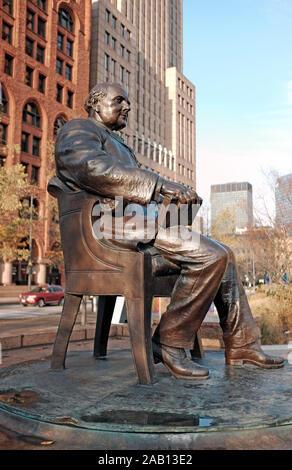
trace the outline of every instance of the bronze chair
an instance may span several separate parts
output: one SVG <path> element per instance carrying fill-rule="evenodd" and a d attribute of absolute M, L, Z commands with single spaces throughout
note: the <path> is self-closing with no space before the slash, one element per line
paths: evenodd
<path fill-rule="evenodd" d="M 172 291 L 178 275 L 155 276 L 152 267 L 152 256 L 146 253 L 136 252 L 128 249 L 107 247 L 94 236 L 92 225 L 92 210 L 98 199 L 96 195 L 82 190 L 75 192 L 70 191 L 57 177 L 51 179 L 48 185 L 48 192 L 58 199 L 60 227 L 66 277 L 65 300 L 53 350 L 51 364 L 51 369 L 59 369 L 65 367 L 66 356 L 68 345 L 83 295 L 94 295 L 99 296 L 99 300 L 94 347 L 94 354 L 96 358 L 106 356 L 109 332 L 116 299 L 117 295 L 125 296 L 128 324 L 133 358 L 137 373 L 139 383 L 145 385 L 154 383 L 154 372 L 151 337 L 151 324 L 152 302 L 154 296 L 165 297 L 170 297 Z M 192 357 L 203 357 L 203 352 L 199 334 L 195 338 L 194 348 L 191 352 Z"/>

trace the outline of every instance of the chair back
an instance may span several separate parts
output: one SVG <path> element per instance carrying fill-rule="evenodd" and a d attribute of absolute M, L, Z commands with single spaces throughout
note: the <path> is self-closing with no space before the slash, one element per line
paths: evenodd
<path fill-rule="evenodd" d="M 48 192 L 58 199 L 60 229 L 66 276 L 66 292 L 87 295 L 124 295 L 133 298 L 138 297 L 144 275 L 144 254 L 119 247 L 109 247 L 95 237 L 92 225 L 92 210 L 95 204 L 99 202 L 99 196 L 83 190 L 77 191 L 72 191 L 55 176 L 48 184 Z"/>

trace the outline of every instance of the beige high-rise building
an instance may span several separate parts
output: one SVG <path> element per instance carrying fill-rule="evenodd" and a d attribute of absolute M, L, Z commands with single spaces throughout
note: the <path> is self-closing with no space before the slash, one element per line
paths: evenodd
<path fill-rule="evenodd" d="M 195 91 L 194 85 L 184 77 L 182 68 L 183 58 L 182 40 L 183 36 L 182 18 L 183 10 L 183 0 L 92 0 L 92 9 L 91 78 L 90 83 L 93 87 L 97 82 L 110 81 L 119 82 L 128 90 L 131 102 L 131 111 L 128 125 L 122 134 L 125 139 L 135 150 L 138 159 L 144 167 L 152 170 L 169 179 L 183 183 L 191 188 L 196 188 Z"/>

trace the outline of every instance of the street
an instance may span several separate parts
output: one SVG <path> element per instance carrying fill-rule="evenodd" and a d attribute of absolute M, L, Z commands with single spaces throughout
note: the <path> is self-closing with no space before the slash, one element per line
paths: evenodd
<path fill-rule="evenodd" d="M 5 305 L 0 305 L 0 320 L 8 320 L 32 318 L 44 316 L 48 316 L 52 315 L 61 314 L 62 310 L 61 306 L 50 305 L 41 308 L 37 306 L 30 306 L 24 307 L 19 304 L 7 304 Z"/>

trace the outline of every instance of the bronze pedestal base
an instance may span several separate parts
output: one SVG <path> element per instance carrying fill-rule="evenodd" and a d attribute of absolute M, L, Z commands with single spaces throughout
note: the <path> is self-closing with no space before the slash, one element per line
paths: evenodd
<path fill-rule="evenodd" d="M 162 364 L 155 366 L 157 381 L 153 386 L 138 386 L 130 350 L 110 351 L 108 360 L 95 360 L 89 351 L 68 354 L 68 369 L 61 371 L 49 370 L 49 361 L 37 361 L 3 369 L 0 374 L 0 424 L 2 428 L 45 441 L 53 441 L 50 449 L 145 450 L 248 449 L 292 449 L 292 364 L 286 363 L 283 369 L 269 371 L 247 366 L 240 368 L 225 365 L 223 351 L 207 351 L 204 359 L 197 361 L 210 369 L 210 379 L 206 381 L 187 381 L 173 379 Z"/>

